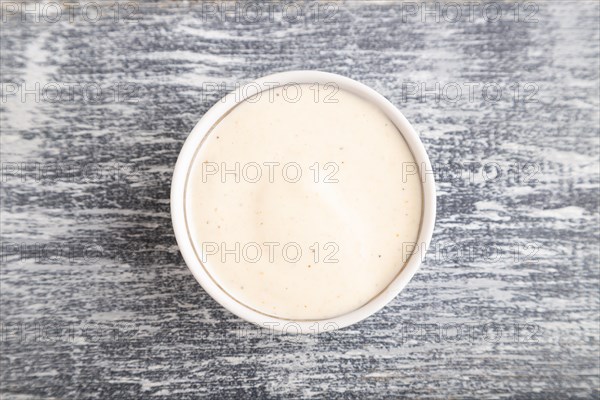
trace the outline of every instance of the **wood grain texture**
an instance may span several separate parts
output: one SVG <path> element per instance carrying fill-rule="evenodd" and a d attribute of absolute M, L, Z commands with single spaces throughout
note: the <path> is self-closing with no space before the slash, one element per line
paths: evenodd
<path fill-rule="evenodd" d="M 318 18 L 283 18 L 282 5 L 274 4 L 273 17 L 254 22 L 248 13 L 223 19 L 206 10 L 206 3 L 160 1 L 136 5 L 132 20 L 110 14 L 93 23 L 76 11 L 74 21 L 22 21 L 20 13 L 3 8 L 1 56 L 3 98 L 1 104 L 2 154 L 1 398 L 194 398 L 202 394 L 218 398 L 505 398 L 599 398 L 599 272 L 598 268 L 599 102 L 599 3 L 556 0 L 532 3 L 537 8 L 525 9 L 526 3 L 489 3 L 505 12 L 500 20 L 480 16 L 451 23 L 430 1 L 433 19 L 422 21 L 426 10 L 417 2 L 416 17 L 405 2 L 339 2 Z M 420 272 L 390 305 L 366 321 L 343 330 L 317 336 L 270 335 L 247 324 L 223 309 L 198 286 L 179 254 L 169 219 L 170 175 L 185 137 L 204 112 L 233 86 L 267 74 L 292 69 L 317 69 L 343 74 L 372 86 L 399 107 L 420 133 L 437 173 L 438 215 L 432 248 Z M 59 84 L 61 99 L 53 102 L 51 83 Z M 226 83 L 226 88 L 207 90 L 207 82 Z M 33 88 L 39 83 L 38 100 L 22 88 Z M 68 92 L 66 86 L 77 83 L 89 87 Z M 463 95 L 450 102 L 457 85 Z M 125 90 L 115 97 L 115 86 Z"/>

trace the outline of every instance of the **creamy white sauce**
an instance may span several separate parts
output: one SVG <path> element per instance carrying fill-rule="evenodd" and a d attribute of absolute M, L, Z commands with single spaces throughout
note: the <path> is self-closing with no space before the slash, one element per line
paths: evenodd
<path fill-rule="evenodd" d="M 301 85 L 301 95 L 296 99 L 293 87 L 285 94 L 280 87 L 240 103 L 214 127 L 198 150 L 188 176 L 185 207 L 187 224 L 197 254 L 214 280 L 236 300 L 263 313 L 285 319 L 308 320 L 335 317 L 359 308 L 383 290 L 400 272 L 411 252 L 418 235 L 422 210 L 422 187 L 410 149 L 396 127 L 377 107 L 352 93 L 320 85 L 317 97 L 315 85 Z"/>

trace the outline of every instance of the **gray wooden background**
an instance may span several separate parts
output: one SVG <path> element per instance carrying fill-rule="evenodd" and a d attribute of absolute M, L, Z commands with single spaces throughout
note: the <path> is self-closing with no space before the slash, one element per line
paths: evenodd
<path fill-rule="evenodd" d="M 1 59 L 2 76 L 1 335 L 0 389 L 3 399 L 80 398 L 113 399 L 136 398 L 307 398 L 595 398 L 599 396 L 599 104 L 599 2 L 591 1 L 482 2 L 470 7 L 462 3 L 380 2 L 234 3 L 162 1 L 142 4 L 83 1 L 60 13 L 39 3 L 2 2 Z M 270 73 L 295 69 L 317 69 L 346 75 L 372 86 L 398 106 L 419 131 L 437 172 L 438 218 L 432 248 L 419 274 L 387 308 L 361 323 L 341 331 L 315 336 L 280 335 L 254 328 L 223 309 L 198 286 L 180 256 L 170 223 L 169 194 L 172 170 L 183 141 L 205 110 L 236 85 Z"/>

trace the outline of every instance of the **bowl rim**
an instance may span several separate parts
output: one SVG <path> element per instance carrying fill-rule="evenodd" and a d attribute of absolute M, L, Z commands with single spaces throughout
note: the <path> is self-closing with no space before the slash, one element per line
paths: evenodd
<path fill-rule="evenodd" d="M 291 333 L 319 333 L 343 328 L 361 321 L 379 311 L 400 293 L 418 270 L 432 238 L 436 214 L 436 193 L 431 164 L 424 146 L 417 133 L 398 108 L 378 92 L 362 83 L 342 75 L 314 70 L 294 70 L 268 75 L 238 87 L 211 107 L 195 125 L 182 146 L 174 169 L 171 187 L 170 205 L 173 228 L 179 249 L 188 267 L 196 280 L 211 297 L 225 308 L 242 319 L 269 330 Z M 188 172 L 197 149 L 215 125 L 237 105 L 260 91 L 279 86 L 314 83 L 325 84 L 334 84 L 371 102 L 384 112 L 402 134 L 412 153 L 421 179 L 423 202 L 421 223 L 415 248 L 404 266 L 386 288 L 361 307 L 345 314 L 331 318 L 315 320 L 293 320 L 269 316 L 247 306 L 232 297 L 211 277 L 196 255 L 186 224 L 185 205 L 185 191 Z"/>

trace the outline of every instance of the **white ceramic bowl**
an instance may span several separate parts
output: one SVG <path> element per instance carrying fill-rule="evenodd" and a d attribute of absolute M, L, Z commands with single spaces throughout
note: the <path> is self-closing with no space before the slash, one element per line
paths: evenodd
<path fill-rule="evenodd" d="M 369 87 L 352 79 L 335 74 L 316 71 L 290 71 L 267 76 L 240 87 L 217 103 L 203 116 L 190 133 L 179 155 L 174 172 L 171 190 L 171 211 L 174 230 L 179 248 L 188 266 L 195 278 L 209 295 L 224 307 L 239 317 L 268 329 L 292 333 L 315 333 L 342 328 L 363 320 L 381 309 L 402 291 L 418 269 L 431 239 L 434 227 L 436 208 L 435 184 L 431 174 L 421 180 L 423 187 L 423 203 L 421 224 L 416 249 L 396 277 L 385 289 L 363 306 L 349 313 L 325 320 L 303 321 L 286 320 L 264 314 L 241 303 L 232 297 L 215 282 L 196 255 L 186 227 L 184 201 L 186 179 L 197 148 L 214 125 L 239 103 L 257 93 L 261 88 L 268 89 L 275 83 L 279 86 L 305 83 L 336 84 L 339 88 L 353 93 L 377 105 L 399 129 L 411 150 L 418 167 L 425 171 L 432 171 L 431 165 L 424 147 L 415 131 L 401 112 L 384 97 Z"/>

